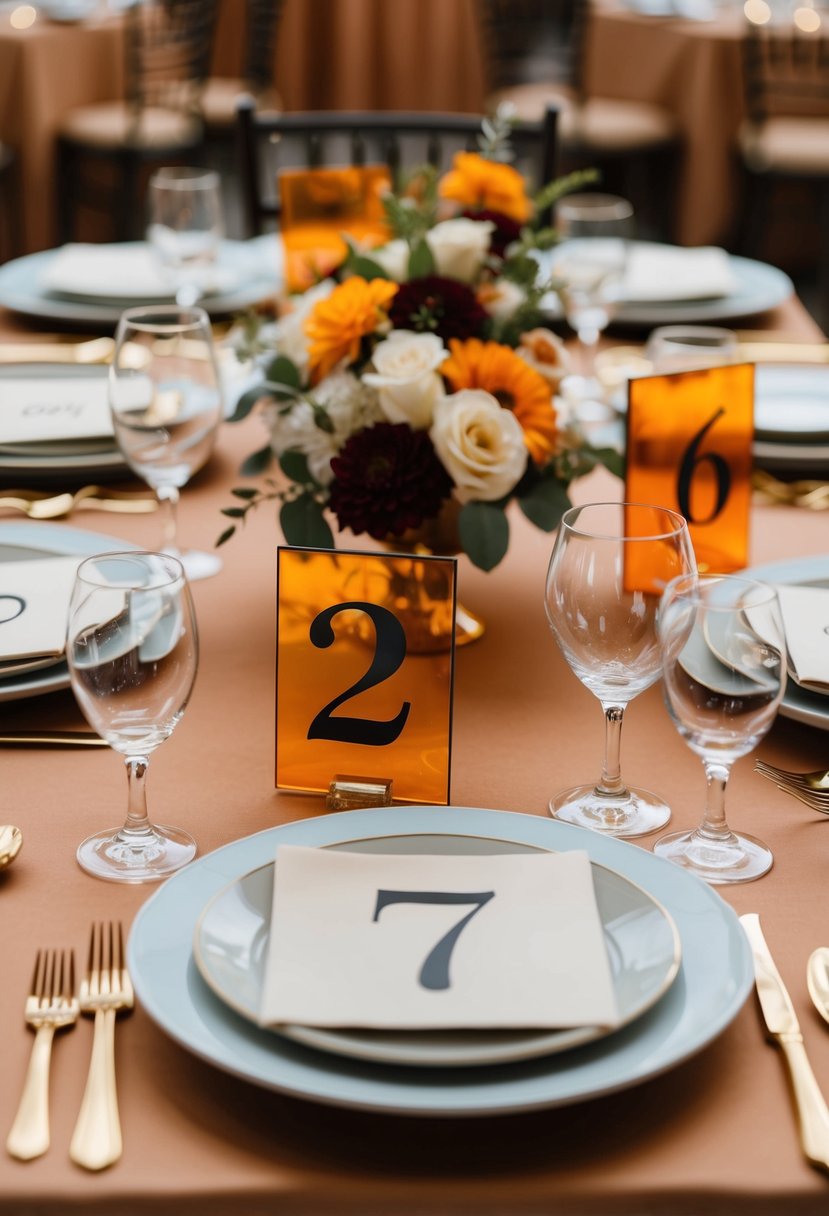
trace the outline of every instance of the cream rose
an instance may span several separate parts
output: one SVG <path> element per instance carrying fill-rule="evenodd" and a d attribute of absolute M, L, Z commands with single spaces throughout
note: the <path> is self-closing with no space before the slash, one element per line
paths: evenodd
<path fill-rule="evenodd" d="M 568 353 L 561 339 L 551 331 L 544 328 L 537 328 L 522 334 L 516 353 L 535 370 L 541 374 L 554 391 L 562 379 L 570 370 L 570 361 Z"/>
<path fill-rule="evenodd" d="M 431 425 L 435 404 L 444 394 L 443 382 L 437 370 L 447 355 L 441 339 L 433 334 L 424 334 L 403 330 L 393 330 L 374 350 L 372 360 L 375 371 L 363 373 L 363 382 L 377 390 L 380 406 L 388 420 L 392 422 L 407 422 L 414 430 L 423 429 Z"/>
<path fill-rule="evenodd" d="M 490 247 L 491 234 L 495 226 L 489 221 L 476 221 L 464 218 L 456 218 L 439 223 L 426 233 L 426 240 L 435 261 L 436 271 L 439 275 L 455 278 L 467 283 L 472 282 L 479 272 Z"/>
<path fill-rule="evenodd" d="M 490 316 L 497 320 L 505 320 L 512 316 L 526 301 L 526 294 L 517 284 L 505 279 L 484 284 L 477 292 L 478 301 Z"/>
<path fill-rule="evenodd" d="M 400 283 L 406 279 L 407 275 L 410 249 L 407 242 L 402 239 L 396 239 L 384 245 L 364 250 L 365 257 L 374 262 L 394 281 Z"/>
<path fill-rule="evenodd" d="M 430 435 L 439 458 L 455 483 L 457 499 L 462 502 L 475 500 L 492 501 L 502 498 L 514 488 L 525 470 L 528 454 L 521 425 L 511 411 L 502 407 L 494 396 L 481 389 L 465 389 L 441 399 L 436 405 Z"/>

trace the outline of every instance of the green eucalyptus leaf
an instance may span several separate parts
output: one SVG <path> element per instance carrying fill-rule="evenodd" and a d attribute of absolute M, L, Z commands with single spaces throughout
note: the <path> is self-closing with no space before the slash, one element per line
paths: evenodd
<path fill-rule="evenodd" d="M 280 511 L 280 523 L 286 542 L 291 545 L 316 548 L 335 548 L 334 539 L 330 528 L 324 517 L 322 506 L 312 495 L 306 493 L 284 503 Z"/>
<path fill-rule="evenodd" d="M 368 281 L 376 279 L 384 279 L 388 280 L 391 276 L 386 272 L 380 264 L 363 255 L 358 255 L 349 261 L 349 269 L 356 275 L 360 276 Z"/>
<path fill-rule="evenodd" d="M 462 548 L 474 565 L 485 571 L 493 569 L 506 554 L 509 541 L 509 525 L 503 509 L 500 505 L 482 502 L 469 502 L 462 507 L 459 517 L 459 532 Z"/>
<path fill-rule="evenodd" d="M 240 467 L 240 473 L 244 476 L 256 476 L 266 471 L 270 464 L 273 457 L 273 453 L 270 445 L 266 445 L 265 447 L 251 454 L 245 459 Z"/>
<path fill-rule="evenodd" d="M 244 392 L 237 402 L 233 413 L 228 417 L 227 421 L 233 423 L 241 421 L 248 416 L 258 401 L 264 397 L 269 395 L 267 390 L 261 386 L 257 386 Z"/>
<path fill-rule="evenodd" d="M 421 238 L 411 250 L 408 261 L 407 274 L 409 279 L 425 277 L 434 273 L 435 263 L 432 252 L 425 238 Z"/>
<path fill-rule="evenodd" d="M 592 450 L 599 463 L 603 465 L 612 473 L 621 479 L 625 479 L 626 469 L 625 455 L 613 448 L 601 448 Z"/>
<path fill-rule="evenodd" d="M 236 525 L 231 525 L 221 534 L 215 543 L 215 547 L 217 548 L 232 538 L 236 531 Z"/>
<path fill-rule="evenodd" d="M 239 487 L 231 489 L 231 494 L 236 497 L 245 500 L 253 500 L 260 494 L 258 489 L 250 487 Z"/>
<path fill-rule="evenodd" d="M 552 474 L 548 474 L 535 483 L 519 500 L 519 505 L 526 518 L 542 531 L 551 532 L 559 525 L 563 513 L 572 505 L 568 496 L 566 486 Z"/>
<path fill-rule="evenodd" d="M 246 507 L 230 507 L 226 508 L 222 508 L 221 513 L 230 518 L 243 518 L 246 516 L 248 508 Z"/>
<path fill-rule="evenodd" d="M 279 465 L 283 473 L 291 480 L 301 485 L 318 485 L 317 481 L 310 472 L 306 454 L 298 450 L 291 449 L 283 452 L 279 457 Z"/>

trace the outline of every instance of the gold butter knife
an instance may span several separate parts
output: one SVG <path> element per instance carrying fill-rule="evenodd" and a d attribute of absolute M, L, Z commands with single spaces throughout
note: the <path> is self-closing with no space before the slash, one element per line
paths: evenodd
<path fill-rule="evenodd" d="M 104 747 L 108 746 L 105 740 L 93 732 L 77 731 L 48 731 L 16 731 L 0 735 L 0 745 L 27 746 L 50 746 L 61 747 L 65 746 Z"/>
<path fill-rule="evenodd" d="M 808 1060 L 800 1027 L 789 995 L 775 965 L 761 929 L 758 914 L 747 914 L 739 917 L 753 952 L 757 996 L 769 1034 L 781 1049 L 788 1067 L 799 1126 L 801 1146 L 804 1154 L 811 1164 L 823 1169 L 829 1169 L 829 1112 Z"/>

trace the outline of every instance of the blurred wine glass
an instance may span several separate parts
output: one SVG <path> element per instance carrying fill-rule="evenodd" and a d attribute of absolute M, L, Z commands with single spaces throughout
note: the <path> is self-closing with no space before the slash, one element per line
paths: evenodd
<path fill-rule="evenodd" d="M 656 629 L 657 608 L 664 586 L 679 574 L 696 572 L 696 561 L 686 521 L 675 512 L 656 506 L 627 503 L 595 503 L 571 508 L 563 515 L 549 564 L 545 600 L 547 618 L 556 641 L 574 674 L 600 700 L 605 718 L 605 757 L 599 781 L 565 790 L 550 799 L 549 810 L 553 817 L 619 837 L 639 836 L 665 825 L 672 813 L 662 798 L 648 791 L 626 787 L 621 775 L 620 750 L 623 717 L 628 703 L 657 680 L 661 673 L 661 658 Z"/>
<path fill-rule="evenodd" d="M 725 328 L 717 327 L 675 325 L 655 328 L 650 334 L 645 349 L 645 358 L 650 361 L 654 373 L 661 374 L 710 368 L 736 362 L 739 350 L 736 332 Z"/>
<path fill-rule="evenodd" d="M 189 834 L 178 828 L 154 825 L 148 819 L 145 783 L 150 754 L 171 735 L 187 704 L 194 684 L 198 662 L 198 636 L 192 600 L 181 563 L 166 554 L 146 552 L 110 553 L 88 558 L 78 567 L 69 610 L 66 652 L 73 692 L 88 722 L 111 747 L 125 758 L 129 790 L 127 815 L 123 827 L 101 831 L 83 841 L 76 854 L 81 867 L 100 878 L 135 883 L 162 879 L 195 856 L 196 844 Z"/>
<path fill-rule="evenodd" d="M 182 308 L 176 305 L 160 305 L 126 310 L 118 323 L 114 354 L 109 373 L 109 400 L 116 441 L 128 465 L 153 489 L 166 513 L 163 550 L 181 558 L 189 579 L 205 578 L 221 570 L 221 560 L 214 554 L 191 551 L 181 554 L 178 546 L 177 515 L 179 491 L 206 462 L 212 453 L 222 415 L 222 395 L 208 315 L 200 307 Z"/>
<path fill-rule="evenodd" d="M 655 841 L 654 852 L 714 884 L 750 881 L 766 873 L 773 863 L 772 853 L 761 840 L 730 830 L 725 817 L 725 792 L 733 763 L 753 750 L 772 725 L 785 690 L 786 676 L 785 636 L 778 596 L 772 586 L 739 577 L 718 575 L 676 578 L 666 589 L 660 607 L 658 631 L 662 650 L 665 699 L 672 719 L 683 740 L 702 759 L 708 788 L 703 821 L 692 831 L 672 833 Z"/>
<path fill-rule="evenodd" d="M 194 305 L 212 286 L 224 225 L 219 174 L 201 168 L 167 167 L 158 170 L 150 179 L 148 194 L 149 222 L 147 237 L 164 273 L 174 290 L 176 302 L 183 306 Z"/>

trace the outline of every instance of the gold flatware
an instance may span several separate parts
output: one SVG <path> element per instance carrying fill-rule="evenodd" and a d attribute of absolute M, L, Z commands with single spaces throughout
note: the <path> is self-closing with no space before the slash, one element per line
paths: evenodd
<path fill-rule="evenodd" d="M 824 481 L 808 479 L 791 482 L 783 482 L 776 478 L 765 470 L 755 469 L 752 474 L 752 487 L 760 499 L 771 504 L 788 504 L 811 510 L 829 510 L 829 485 Z"/>
<path fill-rule="evenodd" d="M 807 963 L 807 985 L 810 996 L 815 1007 L 822 1018 L 829 1024 L 829 947 L 818 947 L 810 956 Z"/>
<path fill-rule="evenodd" d="M 6 868 L 15 858 L 19 852 L 23 842 L 22 830 L 13 825 L 0 825 L 0 869 Z"/>
<path fill-rule="evenodd" d="M 95 1017 L 92 1053 L 86 1087 L 70 1146 L 70 1159 L 88 1170 L 100 1170 L 116 1162 L 122 1154 L 122 1138 L 118 1109 L 115 1067 L 114 1038 L 116 1013 L 132 1010 L 134 1003 L 133 988 L 124 964 L 123 934 L 121 924 L 92 924 L 87 971 L 81 982 L 79 998 L 81 1012 Z"/>
<path fill-rule="evenodd" d="M 802 1151 L 809 1162 L 822 1169 L 829 1169 L 829 1112 L 809 1063 L 798 1021 L 789 995 L 775 965 L 761 929 L 758 914 L 745 914 L 739 919 L 747 935 L 753 954 L 757 995 L 769 1035 L 782 1050 L 789 1072 L 798 1120 Z"/>
<path fill-rule="evenodd" d="M 78 1017 L 78 1002 L 74 995 L 74 957 L 71 951 L 38 951 L 30 994 L 25 1003 L 25 1021 L 36 1033 L 19 1107 L 6 1143 L 7 1152 L 17 1159 L 30 1160 L 47 1152 L 50 1141 L 49 1114 L 49 1076 L 52 1042 L 56 1029 L 73 1026 Z"/>
<path fill-rule="evenodd" d="M 797 772 L 778 768 L 760 760 L 755 760 L 755 771 L 781 785 L 804 789 L 808 791 L 825 793 L 829 798 L 829 770 L 817 770 L 806 772 Z"/>
<path fill-rule="evenodd" d="M 25 746 L 41 746 L 70 747 L 74 746 L 89 747 L 108 747 L 106 741 L 93 732 L 85 731 L 15 731 L 0 735 L 0 745 Z"/>
<path fill-rule="evenodd" d="M 72 510 L 81 508 L 119 513 L 147 513 L 157 510 L 158 498 L 142 493 L 132 493 L 123 491 L 107 490 L 97 484 L 82 487 L 73 493 L 67 492 L 55 495 L 48 495 L 22 489 L 12 489 L 0 496 L 0 510 L 9 509 L 21 511 L 31 518 L 41 520 L 58 518 L 70 514 Z"/>
<path fill-rule="evenodd" d="M 0 363 L 68 363 L 90 365 L 105 363 L 110 361 L 114 350 L 114 339 L 110 337 L 99 337 L 80 341 L 29 341 L 0 344 Z"/>
<path fill-rule="evenodd" d="M 804 343 L 800 342 L 748 339 L 739 343 L 739 356 L 747 362 L 773 362 L 823 364 L 829 364 L 829 343 Z"/>

